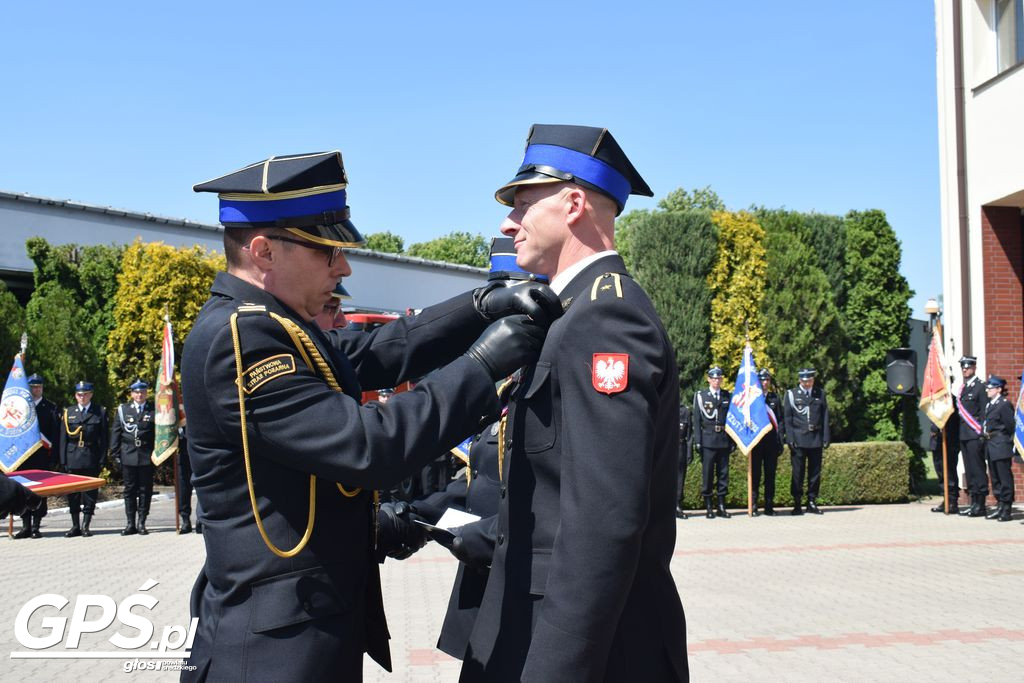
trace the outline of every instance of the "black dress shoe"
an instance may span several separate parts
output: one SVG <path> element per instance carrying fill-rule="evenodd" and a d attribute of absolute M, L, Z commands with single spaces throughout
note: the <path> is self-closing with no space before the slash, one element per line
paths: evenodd
<path fill-rule="evenodd" d="M 818 507 L 814 501 L 809 501 L 807 505 L 807 511 L 811 513 L 819 515 L 824 514 Z"/>
<path fill-rule="evenodd" d="M 16 533 L 13 537 L 15 539 L 20 539 L 29 538 L 31 535 L 31 526 L 23 526 L 23 528 Z"/>
<path fill-rule="evenodd" d="M 804 513 L 803 509 L 799 506 L 796 506 L 791 510 L 790 514 L 793 516 L 803 515 Z"/>
<path fill-rule="evenodd" d="M 754 505 L 751 511 L 751 515 L 752 517 L 756 517 L 760 515 L 760 511 L 757 505 Z"/>
<path fill-rule="evenodd" d="M 772 506 L 766 506 L 763 513 L 766 516 L 775 516 L 776 514 Z"/>
<path fill-rule="evenodd" d="M 70 529 L 66 532 L 65 532 L 64 536 L 69 538 L 74 537 L 82 536 L 82 532 L 80 527 L 76 526 Z"/>
<path fill-rule="evenodd" d="M 686 520 L 687 516 L 685 512 L 682 508 L 677 507 L 676 512 L 676 518 Z"/>
<path fill-rule="evenodd" d="M 939 504 L 931 508 L 930 511 L 934 513 L 945 513 L 945 506 L 944 502 L 940 502 Z"/>

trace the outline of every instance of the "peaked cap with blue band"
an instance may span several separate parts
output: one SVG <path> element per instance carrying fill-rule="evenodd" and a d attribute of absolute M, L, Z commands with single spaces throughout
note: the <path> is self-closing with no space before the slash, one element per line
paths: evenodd
<path fill-rule="evenodd" d="M 130 385 L 129 389 L 132 391 L 147 389 L 149 388 L 149 384 L 141 379 L 138 379 Z"/>
<path fill-rule="evenodd" d="M 490 250 L 490 270 L 487 281 L 510 280 L 536 281 L 546 283 L 550 280 L 547 276 L 528 272 L 517 265 L 513 238 L 493 238 Z"/>
<path fill-rule="evenodd" d="M 36 385 L 44 385 L 44 379 L 39 375 L 34 373 L 27 378 L 27 384 L 31 386 Z"/>
<path fill-rule="evenodd" d="M 95 389 L 93 385 L 90 381 L 81 380 L 75 385 L 74 390 L 77 392 L 91 392 Z"/>
<path fill-rule="evenodd" d="M 639 174 L 607 129 L 583 126 L 534 124 L 528 136 L 525 157 L 515 177 L 494 193 L 498 203 L 513 207 L 514 193 L 519 186 L 557 182 L 572 182 L 587 188 L 598 190 L 615 201 L 621 214 L 629 194 L 653 197 L 653 192 Z"/>
<path fill-rule="evenodd" d="M 347 178 L 340 151 L 272 157 L 192 187 L 197 192 L 216 192 L 220 200 L 219 222 L 227 229 L 270 227 L 282 228 L 305 240 L 334 247 L 362 247 L 366 241 L 350 220 L 350 211 L 346 201 Z"/>

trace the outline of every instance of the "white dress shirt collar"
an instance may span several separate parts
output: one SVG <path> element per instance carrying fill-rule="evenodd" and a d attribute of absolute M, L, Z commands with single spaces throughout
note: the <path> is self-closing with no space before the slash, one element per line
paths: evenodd
<path fill-rule="evenodd" d="M 550 283 L 551 288 L 556 294 L 560 295 L 567 285 L 590 264 L 600 259 L 610 255 L 617 255 L 616 250 L 605 250 L 591 255 L 578 261 L 557 275 Z"/>

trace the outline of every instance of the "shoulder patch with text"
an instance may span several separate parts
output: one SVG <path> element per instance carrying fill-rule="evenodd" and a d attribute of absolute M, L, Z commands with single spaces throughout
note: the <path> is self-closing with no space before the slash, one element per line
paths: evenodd
<path fill-rule="evenodd" d="M 628 354 L 612 353 L 599 353 L 593 354 L 592 377 L 592 384 L 597 391 L 608 394 L 617 393 L 625 390 L 628 385 L 628 367 L 629 359 Z"/>
<path fill-rule="evenodd" d="M 271 380 L 284 375 L 294 373 L 296 369 L 294 356 L 287 354 L 279 354 L 260 361 L 246 370 L 243 376 L 243 388 L 247 394 L 251 394 L 259 387 Z"/>

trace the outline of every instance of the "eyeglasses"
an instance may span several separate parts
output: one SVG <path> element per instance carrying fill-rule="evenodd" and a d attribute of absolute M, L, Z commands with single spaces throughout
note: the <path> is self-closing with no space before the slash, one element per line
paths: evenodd
<path fill-rule="evenodd" d="M 332 267 L 339 256 L 343 251 L 342 247 L 323 245 L 316 243 L 282 236 L 264 235 L 267 239 L 293 243 L 311 249 L 327 253 L 327 263 L 328 267 Z"/>

